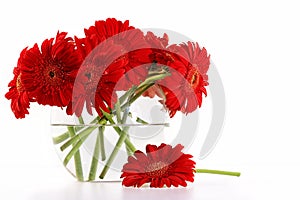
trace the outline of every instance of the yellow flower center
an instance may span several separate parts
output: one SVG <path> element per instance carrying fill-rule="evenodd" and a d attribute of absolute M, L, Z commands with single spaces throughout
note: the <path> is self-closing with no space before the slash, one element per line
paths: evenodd
<path fill-rule="evenodd" d="M 21 73 L 20 73 L 17 78 L 16 81 L 16 86 L 17 90 L 19 93 L 23 91 L 21 80 Z"/>
<path fill-rule="evenodd" d="M 164 162 L 160 161 L 159 162 L 155 162 L 150 164 L 146 167 L 146 174 L 151 177 L 160 177 L 167 173 L 169 169 L 169 165 Z"/>
<path fill-rule="evenodd" d="M 187 79 L 191 87 L 194 89 L 198 86 L 200 79 L 200 75 L 198 71 L 194 68 L 192 69 L 188 72 Z"/>

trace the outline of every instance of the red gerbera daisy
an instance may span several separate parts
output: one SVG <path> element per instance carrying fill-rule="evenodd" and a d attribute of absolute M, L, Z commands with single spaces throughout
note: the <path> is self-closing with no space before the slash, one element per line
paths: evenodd
<path fill-rule="evenodd" d="M 72 90 L 75 77 L 76 77 L 77 71 L 82 61 L 80 56 L 77 52 L 72 38 L 66 37 L 67 33 L 65 32 L 60 33 L 58 32 L 55 38 L 47 39 L 41 44 L 41 51 L 36 43 L 32 48 L 25 51 L 23 55 L 20 59 L 20 67 L 22 75 L 22 83 L 24 87 L 39 104 L 62 107 L 66 106 L 70 102 L 72 95 Z"/>
<path fill-rule="evenodd" d="M 124 78 L 120 80 L 120 82 L 117 86 L 119 90 L 127 90 L 133 85 L 137 85 L 145 79 L 148 73 L 147 68 L 145 67 L 137 67 L 148 62 L 148 55 L 150 51 L 146 49 L 149 45 L 146 42 L 142 31 L 133 27 L 134 26 L 129 26 L 129 22 L 127 19 L 125 22 L 119 21 L 113 18 L 109 18 L 105 20 L 96 21 L 94 26 L 89 27 L 89 29 L 85 29 L 85 33 L 86 37 L 82 39 L 77 39 L 81 44 L 85 42 L 85 45 L 79 45 L 83 48 L 82 52 L 84 52 L 85 56 L 94 48 L 101 43 L 110 40 L 112 40 L 114 44 L 120 45 L 122 47 L 123 57 L 122 59 L 127 59 L 128 63 L 122 66 L 125 70 Z M 138 51 L 142 49 L 142 52 Z"/>
<path fill-rule="evenodd" d="M 103 41 L 110 37 L 111 37 L 125 31 L 135 29 L 135 27 L 129 25 L 129 20 L 124 21 L 124 22 L 116 20 L 115 18 L 107 18 L 105 21 L 103 20 L 96 21 L 94 26 L 89 27 L 89 29 L 85 29 L 85 34 L 87 38 L 94 37 L 95 34 L 96 36 L 97 41 L 98 39 L 98 44 Z"/>
<path fill-rule="evenodd" d="M 97 21 L 96 20 L 95 25 L 91 26 L 87 29 L 84 30 L 85 34 L 85 38 L 79 38 L 75 37 L 76 42 L 79 49 L 81 53 L 83 58 L 84 58 L 98 45 L 102 42 L 116 35 L 130 30 L 134 30 L 135 28 L 131 26 L 129 26 L 129 21 L 127 20 L 124 22 L 118 21 L 114 18 L 108 18 L 106 21 L 102 20 Z M 119 37 L 115 37 L 113 42 L 118 45 L 120 41 L 124 41 L 123 38 L 119 38 L 119 40 L 116 39 Z M 125 40 L 129 45 L 130 43 L 127 37 L 127 41 Z"/>
<path fill-rule="evenodd" d="M 168 36 L 165 32 L 162 38 L 157 36 L 152 32 L 148 31 L 146 35 L 145 34 L 145 39 L 149 46 L 149 51 L 151 51 L 145 55 L 149 56 L 147 57 L 147 61 L 144 63 L 154 63 L 156 64 L 151 67 L 155 66 L 154 72 L 162 69 L 162 67 L 165 68 L 168 64 L 170 62 L 174 59 L 172 57 L 167 50 L 167 48 L 169 40 Z M 164 96 L 159 84 L 157 83 L 151 87 L 143 93 L 143 97 L 144 96 L 152 98 L 156 95 L 159 97 L 163 98 Z M 140 54 L 145 54 L 142 50 Z M 168 78 L 170 77 L 165 77 Z"/>
<path fill-rule="evenodd" d="M 23 85 L 22 76 L 22 74 L 20 70 L 20 60 L 23 56 L 26 51 L 26 48 L 21 52 L 17 67 L 15 67 L 13 71 L 14 77 L 14 78 L 8 85 L 8 87 L 10 87 L 9 91 L 5 94 L 5 97 L 9 100 L 11 100 L 11 108 L 16 118 L 25 118 L 25 114 L 29 114 L 28 110 L 30 103 L 30 101 L 35 101 L 29 97 L 28 94 Z"/>
<path fill-rule="evenodd" d="M 205 86 L 209 85 L 208 84 L 207 71 L 209 67 L 210 63 L 210 56 L 208 56 L 205 48 L 200 49 L 198 43 L 189 42 L 178 45 L 173 45 L 169 47 L 169 50 L 175 53 L 174 62 L 170 62 L 170 68 L 173 68 L 172 78 L 165 79 L 163 82 L 162 87 L 166 96 L 166 100 L 165 104 L 169 111 L 171 117 L 173 117 L 177 111 L 181 111 L 186 114 L 193 112 L 196 108 L 201 106 L 202 102 L 202 94 L 208 95 Z"/>
<path fill-rule="evenodd" d="M 186 181 L 193 182 L 195 162 L 191 160 L 192 155 L 182 153 L 183 146 L 179 144 L 174 147 L 173 149 L 171 145 L 164 144 L 159 145 L 161 146 L 151 145 L 146 145 L 146 154 L 140 151 L 136 151 L 133 156 L 130 156 L 127 163 L 123 166 L 121 178 L 124 178 L 122 184 L 127 187 L 129 186 L 140 187 L 146 183 L 150 183 L 150 187 L 156 187 L 160 188 L 165 185 L 168 187 L 174 186 L 177 187 L 180 185 L 185 187 L 187 185 Z"/>
<path fill-rule="evenodd" d="M 73 97 L 67 109 L 67 113 L 71 114 L 75 113 L 78 117 L 81 115 L 84 105 L 86 106 L 88 113 L 92 114 L 92 108 L 93 106 L 101 117 L 102 114 L 100 108 L 105 111 L 109 113 L 109 110 L 116 101 L 115 85 L 119 79 L 123 76 L 124 72 L 124 68 L 122 67 L 127 61 L 119 57 L 121 54 L 122 47 L 113 43 L 113 41 L 105 41 L 100 44 L 86 57 L 79 70 L 74 86 Z"/>
<path fill-rule="evenodd" d="M 150 46 L 152 52 L 149 57 L 149 60 L 150 58 L 151 62 L 155 62 L 157 63 L 166 65 L 168 62 L 172 60 L 172 57 L 168 54 L 167 49 L 168 44 L 169 40 L 168 36 L 165 32 L 162 38 L 157 36 L 153 33 L 149 31 L 145 36 L 145 39 Z"/>

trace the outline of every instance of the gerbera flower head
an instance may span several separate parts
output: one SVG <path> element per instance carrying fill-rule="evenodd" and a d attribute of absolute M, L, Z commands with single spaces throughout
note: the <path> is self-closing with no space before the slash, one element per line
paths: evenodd
<path fill-rule="evenodd" d="M 67 37 L 67 32 L 58 32 L 55 39 L 53 38 L 44 40 L 40 50 L 36 43 L 32 48 L 24 50 L 22 57 L 20 59 L 20 68 L 22 76 L 22 84 L 27 92 L 35 99 L 38 104 L 62 107 L 67 106 L 70 101 L 72 96 L 73 83 L 79 67 L 82 61 L 80 55 L 76 50 L 75 45 L 71 37 Z"/>
<path fill-rule="evenodd" d="M 208 78 L 207 73 L 210 63 L 210 57 L 207 53 L 205 48 L 200 49 L 198 43 L 187 42 L 189 43 L 183 43 L 179 45 L 173 45 L 168 48 L 173 54 L 174 61 L 169 63 L 171 70 L 172 74 L 171 78 L 167 78 L 161 82 L 162 87 L 166 97 L 165 105 L 169 111 L 170 116 L 173 117 L 177 111 L 181 111 L 186 114 L 193 112 L 197 107 L 201 107 L 203 94 L 208 95 L 205 86 L 209 85 L 208 84 Z"/>
<path fill-rule="evenodd" d="M 96 21 L 94 25 L 85 30 L 85 38 L 80 39 L 76 38 L 77 43 L 81 52 L 82 52 L 83 57 L 87 56 L 89 52 L 90 52 L 98 45 L 109 40 L 112 40 L 114 44 L 122 46 L 122 53 L 123 51 L 122 59 L 127 60 L 127 64 L 121 66 L 125 69 L 124 77 L 120 80 L 117 86 L 117 90 L 127 90 L 133 86 L 131 85 L 137 85 L 144 80 L 147 76 L 148 72 L 148 68 L 145 64 L 149 63 L 148 55 L 151 52 L 148 48 L 148 44 L 145 40 L 143 33 L 141 30 L 129 25 L 129 21 L 127 20 L 123 22 L 115 19 L 116 18 L 107 18 L 109 19 Z"/>
<path fill-rule="evenodd" d="M 138 150 L 134 154 L 128 158 L 128 162 L 123 166 L 121 178 L 124 178 L 122 184 L 128 187 L 130 186 L 139 187 L 146 183 L 150 183 L 150 187 L 156 187 L 160 188 L 164 186 L 164 185 L 168 187 L 175 186 L 175 187 L 182 186 L 187 186 L 187 181 L 193 182 L 195 162 L 191 159 L 193 155 L 187 154 L 182 153 L 183 146 L 179 144 L 174 147 L 163 143 L 159 146 L 154 145 L 150 145 L 150 144 L 146 146 L 146 154 Z"/>
<path fill-rule="evenodd" d="M 135 27 L 129 25 L 129 20 L 124 21 L 124 22 L 117 20 L 114 18 L 108 18 L 105 20 L 100 20 L 96 21 L 94 25 L 89 27 L 89 28 L 84 30 L 87 38 L 95 37 L 97 41 L 98 44 L 103 41 L 109 38 L 122 32 L 124 32 L 130 30 L 135 29 Z"/>
<path fill-rule="evenodd" d="M 11 80 L 7 87 L 10 87 L 9 91 L 5 94 L 5 97 L 9 100 L 11 100 L 11 109 L 13 112 L 16 118 L 25 118 L 25 114 L 29 114 L 28 109 L 30 106 L 30 102 L 35 100 L 28 95 L 28 93 L 23 86 L 22 75 L 20 68 L 20 61 L 24 55 L 25 51 L 26 53 L 27 48 L 26 48 L 21 52 L 17 67 L 15 67 L 13 71 L 14 77 L 12 81 Z"/>
<path fill-rule="evenodd" d="M 156 36 L 153 32 L 149 31 L 148 31 L 144 37 L 145 37 L 145 41 L 148 43 L 149 47 L 148 49 L 144 49 L 140 50 L 140 54 L 144 54 L 148 57 L 144 60 L 147 61 L 144 63 L 150 64 L 147 69 L 148 69 L 148 73 L 150 71 L 157 72 L 155 71 L 165 70 L 168 65 L 168 63 L 172 61 L 173 59 L 172 57 L 167 50 L 167 48 L 169 40 L 168 36 L 165 32 L 162 37 Z M 152 98 L 156 96 L 161 97 L 159 98 L 164 98 L 164 96 L 159 84 L 157 83 L 160 81 L 157 81 L 156 84 L 151 87 L 143 93 L 143 96 Z M 156 69 L 153 69 L 154 65 Z M 147 50 L 148 52 L 145 51 Z"/>
<path fill-rule="evenodd" d="M 114 44 L 112 40 L 106 40 L 93 49 L 88 55 L 83 62 L 78 72 L 74 86 L 73 96 L 72 101 L 69 105 L 67 109 L 67 114 L 72 114 L 74 113 L 78 116 L 80 116 L 85 104 L 87 110 L 89 114 L 92 114 L 92 108 L 95 108 L 99 115 L 102 116 L 101 109 L 109 113 L 109 110 L 116 101 L 117 97 L 115 91 L 115 86 L 119 79 L 123 76 L 124 72 L 124 66 L 128 61 L 122 57 L 122 48 L 119 44 Z"/>
<path fill-rule="evenodd" d="M 169 62 L 173 60 L 172 56 L 168 53 L 167 48 L 169 40 L 168 34 L 164 33 L 162 38 L 157 36 L 152 32 L 148 31 L 146 35 L 145 34 L 145 39 L 150 46 L 150 47 L 152 51 L 150 55 L 149 54 L 149 59 L 153 62 L 160 64 L 166 65 Z"/>
<path fill-rule="evenodd" d="M 79 38 L 75 37 L 75 40 L 78 47 L 81 53 L 83 58 L 84 58 L 96 47 L 102 42 L 107 40 L 108 39 L 121 33 L 124 32 L 136 29 L 132 26 L 129 26 L 129 22 L 127 19 L 125 22 L 119 21 L 114 18 L 107 18 L 109 19 L 96 21 L 94 25 L 89 27 L 89 28 L 84 30 L 85 34 L 85 38 Z M 114 38 L 114 44 L 118 44 L 119 42 L 126 41 L 126 40 L 122 40 L 125 38 L 115 37 Z M 126 44 L 130 44 L 129 40 L 128 39 Z M 121 35 L 124 36 L 124 34 Z"/>
<path fill-rule="evenodd" d="M 196 69 L 203 78 L 204 83 L 203 83 L 205 86 L 208 85 L 208 78 L 207 73 L 209 68 L 210 62 L 210 55 L 207 54 L 207 50 L 203 47 L 204 48 L 200 48 L 198 43 L 190 42 L 190 41 L 186 43 L 180 43 L 182 44 L 175 46 L 169 48 L 172 49 L 179 55 L 189 62 L 190 63 L 184 63 L 188 66 L 188 70 L 191 69 Z"/>

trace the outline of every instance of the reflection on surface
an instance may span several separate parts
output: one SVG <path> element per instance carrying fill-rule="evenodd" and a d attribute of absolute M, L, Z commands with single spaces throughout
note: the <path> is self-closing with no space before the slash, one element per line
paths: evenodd
<path fill-rule="evenodd" d="M 40 167 L 32 166 L 22 167 L 22 171 L 27 173 L 3 173 L 1 177 L 0 186 L 0 193 L 3 199 L 16 200 L 115 200 L 119 199 L 138 200 L 160 200 L 169 199 L 173 200 L 182 199 L 195 200 L 204 199 L 217 200 L 221 199 L 240 200 L 254 199 L 248 196 L 253 193 L 253 183 L 259 183 L 256 178 L 249 183 L 245 174 L 239 178 L 235 178 L 224 176 L 217 176 L 205 174 L 199 174 L 195 175 L 195 182 L 190 184 L 185 188 L 161 188 L 161 189 L 145 187 L 139 188 L 126 188 L 121 185 L 121 182 L 105 182 L 101 183 L 97 182 L 93 183 L 85 182 L 84 183 L 78 182 L 66 172 L 62 166 L 58 167 Z M 7 172 L 9 168 L 13 172 L 19 172 L 19 167 L 5 167 L 1 166 L 2 172 Z M 277 172 L 284 169 L 271 167 Z M 254 173 L 257 173 L 258 170 L 254 170 L 254 172 L 248 176 L 252 178 Z M 268 180 L 264 182 L 259 181 L 264 185 L 271 181 Z M 270 168 L 269 166 L 261 171 L 263 172 Z M 248 187 L 240 187 L 245 185 Z M 240 171 L 247 171 L 242 169 Z"/>
<path fill-rule="evenodd" d="M 126 188 L 122 187 L 120 182 L 100 183 L 83 183 L 75 182 L 73 183 L 61 188 L 53 188 L 46 190 L 38 191 L 27 199 L 34 200 L 84 200 L 82 199 L 91 200 L 96 200 L 125 199 L 131 199 L 129 200 L 139 199 L 190 199 L 192 192 L 193 188 L 164 188 L 160 189 L 150 188 Z"/>
<path fill-rule="evenodd" d="M 226 177 L 222 178 L 215 176 L 216 177 L 209 180 L 211 181 L 199 181 L 199 179 L 185 188 L 151 188 L 147 187 L 137 188 L 126 188 L 122 186 L 120 182 L 91 183 L 69 182 L 68 184 L 64 183 L 60 183 L 55 185 L 48 185 L 47 189 L 43 188 L 36 188 L 34 192 L 29 192 L 32 194 L 27 198 L 23 198 L 21 199 L 36 200 L 115 200 L 119 199 L 134 200 L 160 200 L 169 199 L 173 200 L 182 199 L 194 200 L 203 199 L 225 199 L 242 199 L 248 199 L 244 195 L 240 196 L 238 184 L 238 181 L 228 181 L 231 179 Z"/>

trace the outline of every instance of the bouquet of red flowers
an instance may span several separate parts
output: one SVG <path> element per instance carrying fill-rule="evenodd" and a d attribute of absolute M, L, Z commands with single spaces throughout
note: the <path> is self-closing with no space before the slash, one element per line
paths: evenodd
<path fill-rule="evenodd" d="M 179 144 L 174 147 L 166 144 L 146 146 L 146 154 L 136 149 L 128 134 L 129 128 L 128 119 L 133 117 L 130 108 L 138 99 L 143 97 L 155 99 L 172 119 L 177 112 L 188 114 L 201 107 L 203 96 L 207 95 L 206 88 L 208 81 L 207 71 L 210 65 L 210 58 L 205 48 L 200 48 L 197 42 L 189 42 L 170 45 L 167 33 L 160 37 L 149 31 L 145 33 L 141 30 L 129 25 L 128 21 L 122 22 L 110 17 L 104 21 L 96 21 L 94 25 L 84 30 L 85 37 L 69 37 L 66 32 L 58 32 L 56 37 L 44 40 L 39 47 L 37 43 L 32 48 L 27 47 L 21 52 L 17 65 L 14 69 L 14 78 L 9 84 L 9 91 L 4 96 L 11 101 L 11 108 L 16 118 L 24 118 L 29 112 L 30 102 L 62 108 L 66 115 L 77 117 L 77 124 L 66 124 L 67 129 L 52 139 L 55 144 L 62 144 L 59 149 L 68 152 L 64 155 L 63 162 L 66 167 L 73 158 L 76 178 L 81 181 L 88 180 L 95 181 L 99 170 L 99 178 L 103 179 L 110 168 L 122 146 L 126 148 L 128 156 L 128 163 L 122 168 L 123 185 L 128 186 L 139 186 L 150 182 L 152 187 L 175 186 L 181 185 L 186 187 L 186 181 L 193 181 L 194 172 L 204 172 L 234 175 L 240 175 L 236 173 L 204 170 L 195 170 L 195 162 L 191 160 L 191 155 L 182 153 L 183 146 Z M 82 146 L 97 129 L 97 136 L 94 142 L 93 156 L 90 163 L 87 178 L 82 168 L 81 151 Z M 112 126 L 118 137 L 109 155 L 105 151 L 104 133 L 107 126 Z M 152 123 L 137 116 L 135 120 L 135 125 L 151 125 Z M 88 121 L 83 117 L 87 115 L 94 116 Z M 104 162 L 103 168 L 99 168 L 99 160 Z"/>

